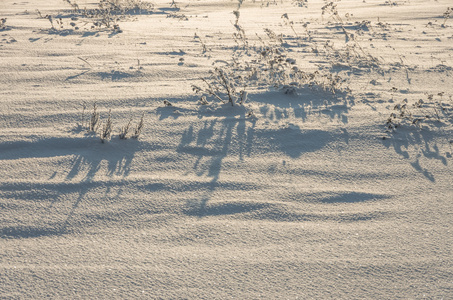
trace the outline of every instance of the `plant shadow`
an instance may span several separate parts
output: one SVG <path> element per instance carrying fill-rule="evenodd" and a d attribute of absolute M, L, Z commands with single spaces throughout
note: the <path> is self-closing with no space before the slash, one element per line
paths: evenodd
<path fill-rule="evenodd" d="M 8 201 L 9 205 L 0 201 L 0 206 L 6 213 L 0 219 L 0 238 L 23 239 L 65 235 L 74 233 L 98 220 L 91 218 L 91 210 L 84 207 L 84 201 L 93 201 L 92 196 L 89 194 L 92 190 L 96 196 L 95 202 L 103 201 L 111 197 L 112 191 L 115 187 L 115 183 L 107 185 L 101 182 L 71 182 L 39 183 L 31 182 L 19 185 L 12 183 L 4 183 L 0 184 L 2 197 L 4 196 L 9 197 Z M 19 209 L 20 211 L 33 210 L 33 218 L 19 216 L 15 216 L 15 211 Z M 119 197 L 125 187 L 120 184 L 120 188 L 118 189 L 116 197 Z M 36 190 L 43 191 L 41 197 L 36 197 Z M 105 194 L 100 197 L 98 191 L 104 188 Z"/>
<path fill-rule="evenodd" d="M 67 229 L 58 224 L 51 224 L 42 227 L 28 226 L 22 225 L 5 227 L 0 230 L 0 238 L 37 238 L 41 237 L 50 236 L 62 235 L 68 233 Z"/>
<path fill-rule="evenodd" d="M 187 172 L 194 173 L 198 176 L 211 178 L 210 185 L 201 199 L 188 199 L 187 204 L 188 209 L 184 211 L 189 215 L 196 216 L 217 215 L 216 209 L 213 210 L 207 206 L 218 185 L 224 161 L 227 157 L 230 164 L 232 158 L 237 158 L 237 164 L 246 164 L 246 158 L 254 155 L 266 153 L 280 153 L 292 159 L 298 159 L 305 153 L 316 151 L 324 147 L 331 139 L 331 132 L 320 130 L 304 130 L 295 125 L 282 128 L 268 129 L 263 130 L 256 127 L 256 119 L 247 116 L 247 108 L 240 106 L 224 105 L 216 109 L 207 107 L 199 110 L 200 115 L 215 115 L 217 118 L 200 118 L 198 123 L 191 125 L 182 133 L 179 145 L 176 150 L 180 154 L 194 158 L 193 168 Z M 232 213 L 241 211 L 241 207 L 228 206 L 225 211 Z"/>
<path fill-rule="evenodd" d="M 128 176 L 130 171 L 130 167 L 136 151 L 143 147 L 140 141 L 133 139 L 127 140 L 113 139 L 108 143 L 101 143 L 99 139 L 94 137 L 87 137 L 83 138 L 47 138 L 32 142 L 20 141 L 0 144 L 0 159 L 4 160 L 26 158 L 45 158 L 69 156 L 73 157 L 72 168 L 66 172 L 65 179 L 72 180 L 78 177 L 85 181 L 91 180 L 101 169 L 106 170 L 105 176 Z M 65 171 L 58 170 L 61 174 Z"/>
<path fill-rule="evenodd" d="M 57 163 L 57 168 L 46 182 L 26 182 L 19 184 L 13 183 L 0 183 L 0 209 L 6 213 L 1 217 L 0 238 L 34 238 L 46 236 L 56 236 L 70 233 L 79 226 L 80 220 L 73 217 L 79 214 L 78 209 L 86 199 L 92 201 L 88 195 L 92 190 L 105 189 L 105 194 L 111 194 L 114 189 L 118 190 L 117 197 L 127 185 L 122 183 L 99 181 L 95 178 L 104 176 L 120 178 L 128 177 L 135 153 L 143 148 L 143 143 L 135 139 L 125 140 L 116 139 L 106 143 L 101 143 L 98 138 L 84 137 L 86 138 L 47 138 L 36 141 L 19 141 L 0 144 L 0 161 L 10 160 L 44 158 L 56 159 L 62 158 L 63 162 L 70 162 L 69 167 L 65 164 Z M 35 217 L 14 217 L 15 206 L 32 211 Z"/>
<path fill-rule="evenodd" d="M 330 93 L 313 91 L 308 89 L 292 90 L 284 90 L 279 91 L 267 92 L 264 94 L 255 94 L 248 97 L 259 105 L 259 111 L 261 115 L 272 121 L 288 120 L 292 118 L 306 123 L 310 117 L 314 117 L 344 124 L 348 124 L 348 113 L 350 109 L 354 104 L 354 99 L 352 96 L 340 95 L 335 95 Z"/>
<path fill-rule="evenodd" d="M 321 203 L 329 203 L 333 204 L 338 203 L 359 203 L 368 201 L 372 201 L 384 199 L 389 197 L 390 196 L 369 193 L 357 192 L 348 192 L 346 193 L 340 193 L 331 195 L 327 195 L 320 200 Z"/>
<path fill-rule="evenodd" d="M 399 128 L 397 132 L 393 132 L 391 137 L 383 139 L 383 144 L 388 148 L 393 148 L 395 152 L 407 160 L 411 160 L 410 164 L 416 171 L 420 173 L 430 181 L 435 182 L 435 178 L 432 172 L 427 168 L 421 165 L 420 158 L 423 157 L 440 161 L 444 166 L 448 165 L 447 157 L 441 153 L 438 143 L 434 141 L 434 137 L 433 133 L 428 131 L 419 129 L 411 130 L 413 128 Z"/>
<path fill-rule="evenodd" d="M 100 72 L 96 73 L 102 78 L 100 79 L 105 80 L 107 79 L 113 81 L 119 81 L 127 78 L 134 77 L 134 75 L 126 72 L 115 70 L 110 71 L 112 72 Z"/>

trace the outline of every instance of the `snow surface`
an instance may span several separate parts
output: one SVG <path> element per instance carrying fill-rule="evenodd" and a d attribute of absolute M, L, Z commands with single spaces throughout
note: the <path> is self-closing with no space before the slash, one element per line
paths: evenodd
<path fill-rule="evenodd" d="M 70 25 L 70 7 L 61 0 L 0 1 L 0 18 L 8 18 L 0 35 L 0 299 L 78 298 L 249 299 L 453 299 L 452 231 L 453 193 L 451 97 L 452 89 L 453 18 L 444 22 L 443 14 L 451 4 L 451 0 L 424 0 L 394 1 L 398 6 L 378 0 L 336 2 L 346 30 L 354 33 L 363 50 L 379 60 L 372 66 L 310 50 L 329 41 L 339 50 L 347 46 L 344 31 L 329 13 L 320 14 L 324 1 L 308 1 L 308 7 L 296 7 L 288 0 L 269 3 L 245 1 L 240 10 L 240 22 L 253 45 L 266 38 L 264 27 L 282 35 L 287 50 L 302 70 L 329 70 L 342 75 L 351 91 L 345 95 L 307 88 L 290 95 L 266 85 L 250 87 L 247 103 L 233 106 L 209 98 L 210 104 L 201 106 L 191 84 L 200 85 L 215 61 L 229 61 L 234 53 L 246 56 L 232 39 L 237 2 L 213 0 L 199 1 L 177 1 L 181 11 L 176 11 L 168 1 L 156 0 L 154 13 L 130 16 L 119 23 L 123 33 L 91 29 L 89 25 L 74 31 Z M 389 133 L 385 123 L 394 106 L 407 98 L 410 104 L 430 94 L 435 95 L 432 103 L 442 100 L 449 113 L 440 120 L 425 120 L 421 128 L 406 124 Z M 81 127 L 82 104 L 86 103 L 85 119 L 96 102 L 103 122 L 111 109 L 115 135 L 105 144 Z M 119 140 L 118 131 L 132 117 L 134 126 L 144 113 L 145 127 L 138 139 Z M 43 15 L 63 16 L 64 30 L 51 30 L 49 20 L 37 17 L 36 8 Z M 371 25 L 360 32 L 356 22 L 371 21 Z M 281 16 L 286 12 L 293 23 L 293 31 Z M 187 20 L 168 16 L 174 12 L 187 16 Z M 79 6 L 95 5 L 92 1 L 78 0 Z M 303 24 L 307 21 L 311 39 L 307 37 Z M 198 35 L 209 49 L 204 54 Z M 427 113 L 433 114 L 433 106 L 427 106 Z"/>

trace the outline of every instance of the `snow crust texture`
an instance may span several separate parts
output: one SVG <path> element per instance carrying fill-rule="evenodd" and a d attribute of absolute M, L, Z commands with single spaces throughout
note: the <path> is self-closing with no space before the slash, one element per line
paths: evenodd
<path fill-rule="evenodd" d="M 233 1 L 156 1 L 149 6 L 112 12 L 110 23 L 103 23 L 99 16 L 86 14 L 98 8 L 98 1 L 25 1 L 1 0 L 0 11 L 0 299 L 451 299 L 453 294 L 453 168 L 453 94 L 452 75 L 453 23 L 450 0 L 368 1 L 244 1 L 241 5 Z M 112 133 L 101 143 L 100 132 L 108 133 L 107 116 L 112 120 Z M 125 140 L 118 137 L 130 121 Z M 144 127 L 133 137 L 142 117 Z M 90 132 L 96 112 L 99 121 Z M 132 1 L 117 1 L 123 8 Z M 77 2 L 80 11 L 69 5 Z"/>

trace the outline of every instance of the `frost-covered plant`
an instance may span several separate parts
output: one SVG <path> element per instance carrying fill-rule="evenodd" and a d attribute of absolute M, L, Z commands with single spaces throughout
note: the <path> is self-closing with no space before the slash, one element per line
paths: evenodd
<path fill-rule="evenodd" d="M 113 121 L 111 113 L 111 110 L 109 110 L 107 119 L 105 123 L 101 123 L 100 118 L 100 114 L 97 107 L 96 103 L 93 104 L 93 108 L 91 114 L 88 114 L 88 119 L 86 120 L 85 114 L 87 106 L 84 101 L 82 104 L 81 120 L 81 124 L 77 124 L 77 130 L 82 130 L 87 129 L 88 133 L 93 133 L 99 136 L 102 142 L 103 143 L 111 138 L 114 130 L 113 125 Z M 125 125 L 119 128 L 118 138 L 123 139 L 133 138 L 137 139 L 140 135 L 144 127 L 144 112 L 139 121 L 135 127 L 132 126 L 133 122 L 132 116 Z"/>
<path fill-rule="evenodd" d="M 247 37 L 243 28 L 239 23 L 240 13 L 237 9 L 236 11 L 233 11 L 234 16 L 235 14 L 236 19 L 234 25 L 234 27 L 236 31 L 237 32 L 233 33 L 233 38 L 239 47 L 241 47 L 245 50 L 248 46 L 248 41 Z"/>
<path fill-rule="evenodd" d="M 283 43 L 283 39 L 281 34 L 279 35 L 277 35 L 274 31 L 270 30 L 272 29 L 264 28 L 264 30 L 270 40 L 271 41 L 275 43 L 279 44 Z M 257 35 L 260 40 L 263 41 L 258 35 Z M 264 41 L 263 44 L 265 45 Z"/>
<path fill-rule="evenodd" d="M 415 125 L 419 125 L 419 121 L 414 119 L 412 113 L 409 108 L 407 99 L 405 99 L 400 103 L 395 105 L 393 109 L 395 111 L 390 114 L 390 115 L 387 120 L 386 125 L 388 129 L 393 130 L 394 130 L 402 124 L 402 122 L 407 121 Z"/>
<path fill-rule="evenodd" d="M 111 28 L 116 32 L 122 32 L 119 26 L 118 22 L 125 19 L 127 15 L 140 14 L 146 14 L 151 12 L 154 8 L 153 4 L 139 0 L 100 0 L 97 4 L 97 8 L 83 8 L 82 10 L 75 0 L 63 0 L 72 7 L 74 13 L 78 14 L 82 17 L 92 19 L 92 24 L 91 29 L 100 28 L 103 26 L 107 28 Z M 71 26 L 75 27 L 75 23 Z"/>
<path fill-rule="evenodd" d="M 379 69 L 379 60 L 363 48 L 357 37 L 363 34 L 363 30 L 368 30 L 371 25 L 370 21 L 355 22 L 355 26 L 347 28 L 346 24 L 340 15 L 337 8 L 337 4 L 333 2 L 327 2 L 322 8 L 322 16 L 329 14 L 331 19 L 340 27 L 345 36 L 345 44 L 339 48 L 334 46 L 328 40 L 324 45 L 325 55 L 329 58 L 337 62 L 351 66 L 355 65 L 377 69 Z M 350 15 L 349 13 L 345 14 L 345 18 L 349 19 Z M 357 31 L 352 32 L 349 28 L 355 28 Z"/>
<path fill-rule="evenodd" d="M 47 15 L 46 17 L 49 21 L 51 25 L 51 27 L 54 31 L 56 29 L 54 25 L 53 18 L 51 15 Z"/>
<path fill-rule="evenodd" d="M 205 78 L 201 78 L 204 86 L 194 85 L 192 87 L 195 92 L 215 98 L 223 103 L 240 104 L 245 102 L 247 95 L 246 88 L 253 86 L 261 86 L 266 85 L 269 87 L 282 90 L 287 94 L 297 93 L 297 89 L 307 88 L 325 91 L 335 94 L 343 92 L 342 85 L 345 81 L 341 76 L 332 73 L 316 71 L 312 72 L 305 72 L 298 67 L 295 60 L 280 52 L 278 48 L 266 47 L 259 52 L 259 58 L 246 61 L 241 61 L 235 60 L 226 66 L 220 67 L 216 67 L 209 72 L 209 76 Z"/>
<path fill-rule="evenodd" d="M 241 104 L 243 97 L 242 95 L 246 95 L 244 89 L 238 92 L 236 88 L 235 82 L 232 78 L 234 75 L 231 69 L 227 68 L 216 67 L 210 71 L 210 76 L 207 78 L 201 78 L 206 87 L 203 88 L 196 85 L 192 85 L 193 92 L 206 94 L 212 96 L 217 99 L 223 103 L 229 103 L 233 106 L 239 98 Z"/>
<path fill-rule="evenodd" d="M 289 19 L 289 17 L 287 13 L 284 13 L 281 17 L 283 20 L 285 25 L 290 26 L 290 27 L 294 33 L 296 37 L 300 37 L 299 36 L 295 30 L 294 27 L 294 23 L 293 21 Z"/>
<path fill-rule="evenodd" d="M 422 124 L 432 120 L 438 122 L 448 123 L 453 123 L 453 103 L 444 103 L 442 100 L 444 93 L 437 93 L 442 98 L 436 102 L 434 99 L 434 94 L 427 94 L 427 101 L 420 99 L 410 105 L 407 99 L 405 99 L 401 102 L 394 105 L 393 110 L 386 122 L 386 125 L 389 130 L 395 131 L 400 125 L 415 126 L 421 129 Z"/>
<path fill-rule="evenodd" d="M 95 102 L 93 105 L 93 111 L 92 111 L 90 120 L 89 125 L 89 132 L 96 132 L 98 128 L 99 124 L 100 113 L 97 111 L 97 107 Z"/>
<path fill-rule="evenodd" d="M 134 135 L 133 133 L 132 138 L 137 139 L 138 139 L 141 134 L 142 131 L 144 127 L 144 113 L 143 113 L 140 120 L 138 124 L 135 128 L 134 131 Z"/>
<path fill-rule="evenodd" d="M 429 102 L 432 103 L 431 108 L 432 112 L 432 117 L 436 120 L 440 122 L 445 121 L 453 121 L 452 115 L 453 113 L 453 109 L 452 104 L 453 104 L 451 95 L 449 96 L 450 100 L 450 104 L 448 104 L 443 101 L 443 96 L 446 94 L 443 92 L 441 92 L 436 95 L 440 97 L 440 100 L 434 101 L 434 95 L 432 94 L 428 94 L 427 97 Z"/>
<path fill-rule="evenodd" d="M 102 143 L 104 143 L 106 141 L 110 140 L 113 129 L 113 124 L 111 118 L 111 109 L 108 114 L 108 117 L 106 123 L 104 124 L 100 133 L 100 138 Z"/>
<path fill-rule="evenodd" d="M 206 77 L 200 78 L 203 83 L 192 85 L 193 91 L 201 94 L 200 104 L 208 104 L 208 98 L 213 98 L 232 105 L 245 103 L 247 92 L 252 89 L 265 86 L 280 90 L 287 94 L 297 94 L 299 90 L 307 89 L 344 95 L 350 91 L 344 84 L 346 81 L 339 72 L 334 70 L 333 65 L 330 69 L 320 67 L 315 71 L 303 69 L 299 66 L 295 57 L 297 53 L 288 46 L 288 42 L 283 40 L 283 35 L 279 35 L 270 29 L 264 29 L 268 39 L 257 34 L 258 40 L 261 44 L 256 45 L 253 41 L 249 39 L 240 23 L 240 11 L 234 11 L 235 20 L 233 24 L 235 30 L 233 38 L 239 46 L 232 51 L 230 59 L 221 60 L 221 65 L 216 64 Z M 300 39 L 293 23 L 286 13 L 281 16 L 285 25 L 290 26 L 295 36 Z M 336 5 L 332 3 L 326 6 L 325 11 L 332 11 L 333 14 L 338 15 Z M 354 42 L 347 46 L 353 51 L 359 52 L 361 47 Z M 306 41 L 311 42 L 316 48 L 316 42 L 312 40 L 305 22 L 304 26 L 308 37 Z M 332 45 L 329 51 L 333 57 L 335 50 Z M 339 16 L 339 22 L 343 22 Z"/>
<path fill-rule="evenodd" d="M 206 96 L 204 95 L 203 94 L 200 98 L 199 103 L 201 105 L 208 105 L 209 103 L 207 100 Z"/>
<path fill-rule="evenodd" d="M 120 128 L 119 138 L 122 139 L 127 139 L 129 134 L 131 133 L 131 129 L 132 131 L 131 138 L 133 138 L 137 139 L 140 135 L 144 127 L 144 115 L 143 113 L 139 122 L 136 127 L 132 130 L 131 128 L 132 122 L 132 117 L 131 117 L 126 125 Z"/>
<path fill-rule="evenodd" d="M 349 33 L 346 29 L 344 25 L 345 25 L 345 23 L 339 13 L 337 8 L 337 4 L 333 2 L 328 2 L 327 4 L 322 7 L 322 15 L 323 17 L 326 13 L 330 13 L 330 16 L 333 20 L 335 22 L 340 26 L 346 38 L 346 42 L 353 41 L 355 41 L 354 36 L 354 35 Z M 358 46 L 361 48 L 359 44 Z"/>
<path fill-rule="evenodd" d="M 245 63 L 244 70 L 252 70 L 247 81 L 255 80 L 261 84 L 263 83 L 278 89 L 284 88 L 285 92 L 299 88 L 306 88 L 319 89 L 330 92 L 334 94 L 341 91 L 344 80 L 338 75 L 328 72 L 319 71 L 309 72 L 302 70 L 297 64 L 297 60 L 291 57 L 289 52 L 283 47 L 277 44 L 269 44 L 260 48 L 258 58 Z"/>
<path fill-rule="evenodd" d="M 288 48 L 284 47 L 282 36 L 275 34 L 271 29 L 264 29 L 269 39 L 268 42 L 258 36 L 262 44 L 261 46 L 251 46 L 244 33 L 242 37 L 244 47 L 235 50 L 232 54 L 230 61 L 222 61 L 223 65 L 214 67 L 209 73 L 207 77 L 201 78 L 204 84 L 192 86 L 194 92 L 202 94 L 203 103 L 207 103 L 206 97 L 212 97 L 224 103 L 230 103 L 231 105 L 244 103 L 247 95 L 246 90 L 251 87 L 266 86 L 270 88 L 280 89 L 289 94 L 297 93 L 297 90 L 307 88 L 318 90 L 327 91 L 333 94 L 341 93 L 346 91 L 343 87 L 344 79 L 336 73 L 318 70 L 313 72 L 308 72 L 301 69 L 297 64 L 296 59 L 292 58 Z M 237 13 L 235 26 L 238 25 L 239 16 Z"/>
<path fill-rule="evenodd" d="M 281 18 L 283 21 L 283 25 L 288 26 L 289 26 L 297 38 L 299 38 L 299 36 L 295 29 L 294 25 L 294 21 L 292 21 L 289 17 L 287 13 L 284 13 L 281 17 Z M 307 36 L 307 38 L 310 42 L 311 38 L 311 35 L 309 29 L 308 31 L 308 26 L 309 22 L 305 22 L 303 23 L 302 24 L 303 30 L 304 30 Z"/>
<path fill-rule="evenodd" d="M 170 7 L 174 7 L 172 8 L 179 10 L 179 8 L 175 0 L 172 0 L 170 6 Z"/>
<path fill-rule="evenodd" d="M 93 9 L 89 9 L 85 8 L 81 10 L 75 0 L 63 0 L 72 6 L 75 12 L 82 12 L 88 15 L 92 14 L 92 15 L 108 13 L 115 15 L 137 14 L 150 13 L 154 8 L 154 4 L 140 0 L 100 0 L 97 4 L 97 8 Z"/>
<path fill-rule="evenodd" d="M 78 126 L 82 131 L 85 127 L 85 112 L 87 107 L 86 102 L 83 102 L 82 104 L 81 121 L 79 125 Z"/>
<path fill-rule="evenodd" d="M 119 138 L 122 139 L 127 139 L 127 136 L 129 133 L 132 120 L 132 118 L 130 118 L 127 124 L 124 126 L 120 128 Z"/>
<path fill-rule="evenodd" d="M 47 19 L 50 23 L 51 27 L 51 32 L 62 32 L 66 29 L 64 27 L 63 18 L 61 17 L 55 17 L 51 15 L 47 14 L 48 15 L 43 16 L 39 10 L 36 10 L 37 13 L 39 18 L 43 19 Z M 78 29 L 75 22 L 71 22 L 70 25 L 76 29 Z M 79 18 L 73 17 L 72 16 L 71 20 L 76 20 Z M 69 1 L 65 1 L 72 5 L 73 5 L 73 3 Z"/>

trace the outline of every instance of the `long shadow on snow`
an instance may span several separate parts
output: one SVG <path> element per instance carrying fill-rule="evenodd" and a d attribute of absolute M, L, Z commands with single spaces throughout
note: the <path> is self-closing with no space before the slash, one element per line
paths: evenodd
<path fill-rule="evenodd" d="M 255 119 L 246 118 L 246 109 L 242 106 L 231 107 L 231 105 L 211 106 L 201 106 L 197 109 L 186 107 L 181 107 L 175 106 L 158 108 L 157 112 L 160 120 L 168 118 L 177 118 L 182 115 L 189 114 L 193 115 L 197 114 L 201 122 L 190 126 L 183 132 L 177 152 L 197 157 L 192 170 L 199 176 L 207 176 L 212 178 L 210 187 L 202 198 L 188 200 L 185 212 L 189 215 L 202 217 L 208 215 L 240 213 L 244 212 L 243 204 L 224 206 L 224 210 L 206 206 L 216 189 L 221 171 L 223 161 L 226 156 L 237 156 L 240 162 L 247 156 L 272 152 L 280 152 L 294 159 L 298 158 L 305 153 L 316 151 L 324 147 L 329 141 L 331 137 L 329 132 L 320 130 L 303 130 L 295 124 L 284 128 L 260 130 L 255 127 Z M 266 118 L 277 121 L 287 119 L 292 115 L 297 119 L 304 121 L 310 116 L 316 114 L 334 121 L 338 120 L 344 124 L 348 122 L 347 113 L 349 109 L 346 99 L 326 92 L 310 90 L 299 90 L 297 94 L 285 95 L 280 91 L 248 96 L 251 100 L 260 105 L 260 111 Z M 211 120 L 201 120 L 205 117 L 211 117 Z M 246 208 L 254 210 L 259 208 L 251 205 L 255 208 Z"/>
<path fill-rule="evenodd" d="M 84 227 L 97 226 L 103 223 L 123 223 L 124 216 L 135 215 L 142 212 L 133 211 L 133 214 L 126 210 L 135 210 L 136 208 L 127 204 L 126 198 L 121 204 L 121 209 L 117 209 L 118 201 L 124 190 L 129 189 L 129 181 L 101 182 L 87 182 L 26 183 L 0 183 L 0 199 L 7 197 L 7 201 L 0 201 L 0 207 L 4 213 L 0 218 L 0 238 L 32 238 L 46 236 L 56 236 L 76 232 Z M 144 188 L 162 192 L 165 187 L 159 183 L 152 185 L 138 184 Z M 17 211 L 24 213 L 33 212 L 33 217 L 22 218 L 15 215 Z M 111 208 L 112 200 L 116 198 L 115 205 Z M 151 209 L 144 210 L 149 213 Z M 104 190 L 103 194 L 98 191 Z M 81 208 L 82 204 L 86 206 Z"/>
<path fill-rule="evenodd" d="M 32 210 L 34 216 L 31 220 L 21 221 L 14 220 L 15 225 L 0 226 L 0 238 L 34 238 L 46 236 L 53 236 L 71 233 L 72 229 L 70 225 L 73 217 L 82 200 L 94 184 L 86 183 L 23 183 L 19 184 L 9 183 L 0 184 L 2 198 L 9 198 L 7 204 L 0 205 L 4 212 L 23 209 Z M 61 200 L 69 195 L 74 193 L 78 194 L 76 199 L 72 206 L 66 214 L 66 218 L 62 219 L 58 216 L 54 216 L 51 211 Z M 0 223 L 11 223 L 12 220 L 3 217 Z M 32 206 L 37 203 L 39 205 Z"/>
<path fill-rule="evenodd" d="M 261 220 L 266 220 L 280 222 L 303 222 L 307 221 L 316 222 L 332 221 L 339 222 L 347 222 L 368 221 L 388 217 L 390 213 L 375 210 L 360 212 L 345 212 L 341 211 L 309 213 L 300 210 L 289 204 L 264 202 L 264 203 L 249 201 L 230 201 L 232 202 L 208 203 L 202 210 L 197 206 L 190 207 L 184 211 L 187 215 L 198 217 L 234 215 L 238 215 L 237 217 L 242 219 Z M 340 202 L 347 203 L 359 201 L 376 200 L 384 198 L 386 196 L 369 194 L 357 195 L 346 195 L 342 196 L 337 199 L 326 199 L 325 203 L 331 203 Z"/>
<path fill-rule="evenodd" d="M 370 193 L 354 192 L 349 192 L 347 193 L 342 193 L 324 197 L 320 200 L 320 202 L 325 203 L 354 203 L 370 201 L 378 200 L 388 198 L 388 196 L 384 195 L 374 194 Z"/>
<path fill-rule="evenodd" d="M 183 133 L 177 152 L 191 155 L 198 157 L 192 169 L 200 176 L 207 175 L 217 181 L 222 167 L 222 160 L 228 155 L 238 156 L 240 161 L 244 160 L 244 156 L 249 156 L 253 153 L 280 152 L 292 158 L 299 158 L 302 154 L 315 151 L 324 147 L 330 139 L 330 132 L 319 130 L 311 130 L 303 131 L 297 126 L 292 126 L 284 128 L 268 130 L 264 130 L 256 129 L 254 122 L 250 122 L 243 118 L 203 121 L 203 125 L 199 128 L 192 125 Z M 204 159 L 209 161 L 203 163 Z"/>
<path fill-rule="evenodd" d="M 322 130 L 310 130 L 304 131 L 296 126 L 271 130 L 260 130 L 255 128 L 255 120 L 246 118 L 246 109 L 241 106 L 236 107 L 227 106 L 219 108 L 223 110 L 224 117 L 199 123 L 186 129 L 182 135 L 177 152 L 197 157 L 192 170 L 199 176 L 207 176 L 212 178 L 210 187 L 202 198 L 188 200 L 185 212 L 189 215 L 202 217 L 208 215 L 229 214 L 243 212 L 244 207 L 234 205 L 224 206 L 224 209 L 209 209 L 207 204 L 216 188 L 222 168 L 223 159 L 228 156 L 237 156 L 239 161 L 243 161 L 245 156 L 250 156 L 254 154 L 274 152 L 280 152 L 292 158 L 298 158 L 305 153 L 319 150 L 327 144 L 330 138 L 330 133 Z"/>
<path fill-rule="evenodd" d="M 151 182 L 146 179 L 130 179 L 126 180 L 70 182 L 72 181 L 50 182 L 0 183 L 0 238 L 35 238 L 85 232 L 87 228 L 98 227 L 102 228 L 116 226 L 126 227 L 137 226 L 145 220 L 147 224 L 154 221 L 157 226 L 161 226 L 170 218 L 169 214 L 180 213 L 180 209 L 175 209 L 172 201 L 158 203 L 151 201 L 135 201 L 130 204 L 130 195 L 140 198 L 143 194 L 152 198 L 153 194 L 161 196 L 166 193 L 170 197 L 176 193 L 180 194 L 190 191 L 208 191 L 214 188 L 219 188 L 230 191 L 240 190 L 254 191 L 258 186 L 254 184 L 240 183 L 220 183 L 200 182 L 187 187 L 184 181 L 158 181 Z M 227 203 L 218 210 L 210 208 L 207 214 L 241 213 L 249 211 L 252 204 L 236 203 Z M 194 211 L 184 211 L 189 215 L 198 215 L 198 208 Z M 255 204 L 257 210 L 262 208 L 262 204 Z M 23 217 L 31 211 L 33 217 Z"/>
<path fill-rule="evenodd" d="M 83 175 L 83 181 L 91 180 L 104 165 L 107 169 L 106 176 L 127 176 L 130 171 L 130 165 L 136 152 L 144 146 L 141 142 L 133 139 L 127 140 L 122 140 L 116 139 L 106 143 L 101 143 L 98 138 L 90 137 L 84 138 L 47 138 L 36 141 L 28 142 L 29 141 L 9 142 L 0 144 L 0 160 L 5 160 L 27 158 L 45 158 L 66 156 L 73 155 L 73 166 L 66 175 L 66 180 L 71 180 L 78 176 Z"/>
<path fill-rule="evenodd" d="M 283 120 L 288 119 L 292 116 L 304 122 L 310 117 L 329 119 L 331 121 L 338 121 L 344 124 L 348 124 L 348 118 L 347 114 L 354 99 L 350 97 L 348 98 L 343 95 L 334 95 L 328 92 L 308 89 L 299 89 L 294 91 L 294 94 L 285 94 L 281 91 L 266 92 L 265 94 L 249 95 L 250 99 L 260 104 L 260 113 L 270 120 Z"/>
<path fill-rule="evenodd" d="M 48 236 L 62 235 L 68 233 L 65 229 L 60 226 L 60 224 L 50 224 L 47 226 L 27 226 L 25 225 L 11 226 L 0 229 L 0 238 L 35 238 L 39 237 Z"/>
<path fill-rule="evenodd" d="M 184 210 L 184 213 L 190 216 L 202 217 L 211 216 L 217 216 L 238 214 L 249 213 L 258 210 L 265 209 L 266 205 L 262 203 L 249 203 L 239 202 L 235 203 L 229 202 L 231 203 L 224 203 L 208 205 L 204 202 L 204 207 L 201 209 L 196 203 L 192 203 L 191 207 Z"/>
<path fill-rule="evenodd" d="M 168 219 L 168 214 L 171 210 L 172 204 L 165 206 L 165 202 L 157 206 L 154 202 L 146 201 L 130 205 L 128 197 L 121 197 L 124 191 L 134 195 L 141 192 L 148 194 L 177 193 L 187 192 L 187 187 L 179 182 L 155 182 L 151 183 L 147 180 L 133 180 L 131 181 L 99 182 L 90 182 L 20 183 L 0 183 L 0 199 L 10 196 L 7 201 L 0 202 L 0 208 L 4 213 L 0 218 L 0 238 L 37 238 L 47 236 L 55 236 L 80 232 L 83 228 L 95 226 L 108 227 L 116 224 L 122 226 L 137 225 L 137 220 L 155 221 L 157 225 L 165 221 L 162 216 Z M 228 200 L 209 203 L 201 210 L 199 202 L 188 203 L 193 205 L 186 208 L 182 212 L 189 216 L 201 217 L 212 216 L 237 215 L 242 219 L 268 220 L 282 222 L 307 221 L 333 221 L 348 222 L 363 221 L 385 217 L 389 213 L 377 211 L 357 212 L 327 212 L 309 213 L 299 210 L 290 203 L 280 203 L 258 202 L 251 200 Z M 327 195 L 325 203 L 377 200 L 387 197 L 384 195 L 349 192 L 348 191 Z M 190 187 L 194 190 L 203 190 L 207 191 L 205 196 L 208 201 L 213 189 L 218 188 L 234 191 L 238 189 L 252 192 L 260 186 L 237 183 L 201 183 Z M 22 221 L 17 221 L 16 211 L 23 213 L 27 211 L 33 211 L 33 218 L 27 218 Z"/>
<path fill-rule="evenodd" d="M 71 221 L 81 203 L 92 187 L 91 183 L 96 174 L 105 169 L 107 176 L 127 177 L 130 171 L 130 166 L 136 151 L 143 147 L 142 143 L 136 140 L 117 140 L 102 144 L 98 138 L 87 138 L 51 138 L 30 142 L 25 141 L 4 143 L 0 144 L 0 160 L 11 160 L 25 158 L 45 158 L 69 156 L 73 155 L 73 161 L 70 171 L 57 169 L 51 179 L 60 172 L 69 182 L 77 177 L 80 181 L 73 184 L 67 184 L 60 191 L 57 186 L 53 188 L 51 183 L 48 188 L 43 187 L 39 188 L 28 187 L 23 183 L 9 187 L 3 184 L 1 190 L 6 197 L 16 198 L 26 193 L 28 199 L 43 201 L 53 199 L 51 206 L 57 202 L 59 198 L 68 193 L 77 193 L 78 197 L 73 204 L 64 221 L 39 224 L 35 226 L 29 225 L 21 225 L 5 227 L 0 230 L 0 236 L 15 237 L 22 238 L 64 234 L 70 231 Z M 19 186 L 25 189 L 20 191 Z M 106 188 L 106 193 L 110 190 Z"/>
<path fill-rule="evenodd" d="M 114 70 L 110 72 L 100 72 L 96 73 L 101 77 L 102 80 L 110 79 L 108 80 L 115 81 L 119 81 L 128 78 L 134 77 L 136 75 L 129 73 L 125 72 L 116 70 Z"/>
<path fill-rule="evenodd" d="M 420 130 L 409 128 L 399 128 L 397 132 L 395 132 L 391 138 L 383 140 L 383 144 L 388 148 L 392 147 L 395 151 L 397 153 L 406 159 L 411 160 L 410 164 L 415 170 L 425 176 L 429 181 L 435 182 L 435 178 L 428 168 L 424 167 L 420 164 L 420 158 L 422 155 L 427 158 L 441 161 L 443 165 L 448 165 L 447 158 L 441 154 L 437 143 L 433 142 L 433 133 L 428 131 Z M 412 146 L 416 153 L 410 149 Z"/>

